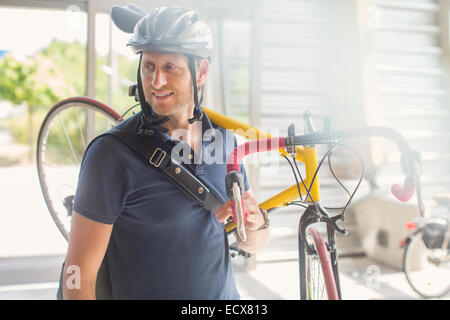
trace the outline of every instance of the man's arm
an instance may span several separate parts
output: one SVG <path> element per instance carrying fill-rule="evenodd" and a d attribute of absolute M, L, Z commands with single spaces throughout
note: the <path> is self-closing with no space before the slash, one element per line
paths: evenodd
<path fill-rule="evenodd" d="M 243 241 L 236 235 L 238 245 L 244 251 L 252 254 L 258 252 L 264 247 L 268 240 L 270 235 L 270 228 L 262 230 L 257 230 L 265 224 L 265 220 L 259 208 L 258 204 L 251 191 L 249 190 L 243 194 L 244 211 L 248 215 L 245 224 L 247 238 L 245 242 Z M 221 223 L 232 216 L 232 205 L 229 199 L 216 213 L 216 215 Z"/>
<path fill-rule="evenodd" d="M 72 215 L 71 229 L 68 248 L 63 276 L 63 299 L 95 299 L 95 285 L 98 271 L 105 254 L 109 241 L 113 225 L 100 223 L 87 218 L 75 212 Z M 79 279 L 75 278 L 79 276 Z"/>

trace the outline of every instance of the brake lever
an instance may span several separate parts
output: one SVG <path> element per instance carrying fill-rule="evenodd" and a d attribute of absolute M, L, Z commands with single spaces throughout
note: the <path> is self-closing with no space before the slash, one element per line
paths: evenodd
<path fill-rule="evenodd" d="M 244 214 L 244 210 L 241 195 L 241 190 L 238 183 L 234 182 L 232 187 L 233 199 L 234 204 L 234 208 L 236 227 L 237 232 L 242 241 L 246 241 L 247 237 L 246 235 Z"/>
<path fill-rule="evenodd" d="M 233 217 L 235 221 L 238 235 L 242 241 L 246 241 L 247 237 L 245 227 L 245 214 L 243 206 L 242 198 L 244 187 L 244 180 L 242 174 L 238 171 L 231 171 L 226 175 L 225 180 L 227 195 L 232 202 Z"/>

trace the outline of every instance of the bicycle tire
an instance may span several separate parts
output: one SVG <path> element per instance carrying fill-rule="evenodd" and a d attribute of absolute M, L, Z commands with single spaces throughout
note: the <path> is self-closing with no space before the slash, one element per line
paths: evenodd
<path fill-rule="evenodd" d="M 408 239 L 405 247 L 403 263 L 403 270 L 407 280 L 413 290 L 422 297 L 426 299 L 434 298 L 438 298 L 443 296 L 450 292 L 450 273 L 449 248 L 444 249 L 428 249 L 422 239 L 422 230 L 420 229 Z M 440 257 L 444 257 L 444 263 L 440 268 L 434 261 Z"/>
<path fill-rule="evenodd" d="M 85 97 L 73 97 L 59 102 L 52 107 L 47 114 L 40 128 L 37 143 L 36 159 L 39 182 L 44 199 L 52 218 L 61 234 L 68 240 L 71 220 L 71 203 L 75 192 L 80 164 L 87 146 L 94 137 L 108 130 L 120 121 L 120 115 L 109 107 L 93 99 Z"/>
<path fill-rule="evenodd" d="M 301 252 L 300 260 L 301 268 L 300 272 L 301 288 L 301 299 L 306 300 L 339 300 L 338 291 L 329 253 L 322 236 L 318 230 L 313 227 L 309 227 L 306 231 L 306 240 L 301 242 L 303 243 L 300 248 Z"/>

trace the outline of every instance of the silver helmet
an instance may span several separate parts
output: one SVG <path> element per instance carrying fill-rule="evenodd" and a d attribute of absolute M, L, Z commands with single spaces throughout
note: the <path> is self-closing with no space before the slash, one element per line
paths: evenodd
<path fill-rule="evenodd" d="M 212 59 L 214 47 L 212 32 L 209 26 L 202 20 L 201 20 L 196 12 L 188 8 L 177 7 L 162 7 L 153 9 L 145 16 L 140 19 L 135 27 L 133 36 L 127 43 L 136 54 L 142 51 L 158 51 L 180 53 L 193 57 Z"/>

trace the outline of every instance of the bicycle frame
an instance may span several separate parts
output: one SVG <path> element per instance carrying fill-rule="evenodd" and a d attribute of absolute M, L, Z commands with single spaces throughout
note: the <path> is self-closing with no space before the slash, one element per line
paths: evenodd
<path fill-rule="evenodd" d="M 299 198 L 298 186 L 302 195 L 308 194 L 308 190 L 312 200 L 308 196 L 307 201 L 315 204 L 308 207 L 300 220 L 298 230 L 300 293 L 301 299 L 307 299 L 308 294 L 306 291 L 306 271 L 302 262 L 305 258 L 304 244 L 307 243 L 305 235 L 307 227 L 320 221 L 310 214 L 317 205 L 316 202 L 320 201 L 320 186 L 319 177 L 316 173 L 318 166 L 317 146 L 296 146 L 296 160 L 304 163 L 306 172 L 305 185 L 301 184 L 295 184 L 259 204 L 262 209 L 269 211 L 274 208 L 285 207 L 290 202 Z M 263 131 L 249 125 L 223 115 L 209 109 L 203 108 L 211 122 L 228 130 L 232 130 L 237 134 L 250 140 L 267 139 L 273 137 L 268 133 Z M 327 224 L 327 233 L 328 243 L 330 247 L 330 255 L 331 263 L 336 285 L 338 297 L 342 299 L 339 277 L 335 236 L 336 228 Z M 226 224 L 225 227 L 227 234 L 236 228 L 236 223 L 233 221 Z M 281 156 L 287 155 L 287 151 L 283 148 L 278 150 Z M 321 213 L 328 217 L 328 215 L 322 207 L 318 206 Z"/>
<path fill-rule="evenodd" d="M 263 139 L 273 137 L 268 133 L 254 127 L 221 114 L 207 108 L 203 108 L 212 123 L 222 127 L 225 129 L 234 131 L 237 134 L 251 140 Z M 311 183 L 318 166 L 317 147 L 306 147 L 296 146 L 296 160 L 304 163 L 306 172 L 305 185 L 309 189 L 312 199 L 316 202 L 320 200 L 320 184 L 318 175 L 314 178 L 314 182 L 311 188 Z M 290 202 L 299 197 L 297 183 L 289 187 L 274 196 L 260 203 L 259 206 L 264 210 L 269 211 L 274 208 L 285 207 Z M 235 222 L 229 222 L 225 227 L 226 231 L 229 232 L 236 228 Z M 308 193 L 301 183 L 300 188 L 302 196 Z M 288 155 L 285 149 L 278 149 L 281 156 Z M 307 201 L 312 201 L 308 197 Z"/>

